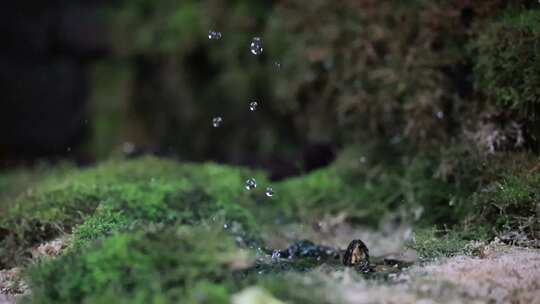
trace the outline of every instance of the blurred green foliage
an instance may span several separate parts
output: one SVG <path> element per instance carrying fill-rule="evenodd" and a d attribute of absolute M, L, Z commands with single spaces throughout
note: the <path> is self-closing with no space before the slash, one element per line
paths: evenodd
<path fill-rule="evenodd" d="M 291 161 L 307 143 L 327 143 L 341 147 L 367 141 L 398 141 L 406 139 L 420 145 L 445 144 L 463 144 L 462 136 L 490 110 L 478 95 L 485 93 L 500 104 L 522 112 L 531 123 L 538 113 L 536 32 L 532 29 L 538 17 L 534 5 L 523 1 L 508 3 L 502 0 L 476 1 L 343 1 L 336 5 L 330 1 L 316 0 L 307 5 L 301 1 L 278 2 L 271 4 L 263 2 L 210 0 L 209 1 L 121 1 L 110 7 L 112 41 L 116 64 L 105 61 L 104 65 L 117 66 L 118 73 L 106 68 L 95 74 L 95 90 L 100 92 L 94 103 L 108 105 L 95 112 L 100 126 L 112 126 L 103 120 L 122 120 L 122 132 L 102 130 L 95 135 L 107 139 L 107 132 L 121 139 L 105 141 L 98 155 L 105 156 L 107 147 L 127 139 L 143 146 L 162 149 L 192 160 L 213 159 L 235 163 L 264 166 L 273 160 Z M 249 43 L 254 36 L 262 37 L 265 52 L 260 57 L 249 53 Z M 119 74 L 129 83 L 122 87 L 128 92 L 121 94 L 106 79 Z M 112 117 L 110 108 L 116 102 L 126 105 L 131 116 Z M 536 130 L 532 124 L 519 125 L 528 133 L 526 146 L 534 146 Z M 211 119 L 221 115 L 225 121 L 221 129 L 211 128 Z M 223 36 L 218 40 L 208 40 L 208 30 L 220 31 Z M 255 113 L 249 112 L 248 105 L 254 99 L 261 105 Z M 501 124 L 507 123 L 515 117 L 507 116 Z"/>
<path fill-rule="evenodd" d="M 504 110 L 508 109 L 519 114 L 520 118 L 528 123 L 531 134 L 535 139 L 540 133 L 540 126 L 538 122 L 540 117 L 540 57 L 539 53 L 540 45 L 540 10 L 536 9 L 525 11 L 513 11 L 505 13 L 487 26 L 486 30 L 479 35 L 479 39 L 473 43 L 478 54 L 478 59 L 475 65 L 475 73 L 477 77 L 477 85 L 488 97 L 494 103 Z"/>

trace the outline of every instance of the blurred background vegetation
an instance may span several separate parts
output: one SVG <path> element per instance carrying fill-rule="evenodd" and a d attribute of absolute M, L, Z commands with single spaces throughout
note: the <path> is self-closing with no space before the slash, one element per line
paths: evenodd
<path fill-rule="evenodd" d="M 475 149 L 490 153 L 528 149 L 538 151 L 539 75 L 538 51 L 539 21 L 538 5 L 532 1 L 408 1 L 345 1 L 339 5 L 320 0 L 307 5 L 300 1 L 179 1 L 119 1 L 107 3 L 61 5 L 56 3 L 29 8 L 19 4 L 15 11 L 30 21 L 37 13 L 46 16 L 28 24 L 29 31 L 13 30 L 12 58 L 20 60 L 38 57 L 42 68 L 18 71 L 8 79 L 13 69 L 2 73 L 5 94 L 3 163 L 16 163 L 22 160 L 61 155 L 85 161 L 104 159 L 123 148 L 128 152 L 147 151 L 176 156 L 186 160 L 211 160 L 267 168 L 278 178 L 327 164 L 334 158 L 335 152 L 349 145 L 371 143 L 407 144 L 416 148 L 441 147 Z M 261 57 L 250 55 L 248 45 L 253 36 L 262 36 L 265 50 Z M 211 129 L 211 118 L 218 115 L 224 117 L 224 128 Z M 209 40 L 206 35 L 211 28 L 224 34 L 221 40 Z M 256 113 L 249 113 L 248 102 L 257 100 L 261 106 Z M 64 27 L 54 25 L 52 11 L 60 16 Z M 40 19 L 46 29 L 41 34 L 36 28 Z M 43 41 L 28 45 L 18 41 L 32 42 L 38 38 Z M 28 54 L 14 53 L 23 48 Z M 55 140 L 43 140 L 47 135 Z"/>

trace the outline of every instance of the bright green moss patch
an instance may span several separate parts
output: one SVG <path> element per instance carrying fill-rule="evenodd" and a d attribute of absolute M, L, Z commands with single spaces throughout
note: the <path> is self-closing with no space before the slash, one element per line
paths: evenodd
<path fill-rule="evenodd" d="M 249 194 L 242 188 L 245 179 L 255 175 L 260 181 L 265 182 L 262 175 L 245 170 L 211 164 L 181 164 L 175 161 L 161 160 L 149 157 L 130 161 L 111 161 L 90 169 L 74 169 L 60 176 L 48 176 L 17 198 L 14 206 L 0 219 L 1 265 L 12 265 L 25 258 L 19 254 L 20 250 L 52 238 L 62 233 L 69 232 L 75 227 L 75 242 L 80 245 L 90 240 L 143 223 L 176 223 L 193 224 L 205 219 L 216 216 L 226 221 L 239 224 L 242 230 L 252 233 L 256 232 L 256 224 L 250 212 L 240 205 L 249 206 Z"/>
<path fill-rule="evenodd" d="M 220 226 L 198 225 L 151 229 L 145 232 L 141 231 L 129 234 L 118 234 L 88 248 L 71 252 L 56 260 L 30 268 L 32 292 L 32 303 L 79 303 L 83 302 L 98 303 L 105 299 L 122 299 L 131 303 L 226 303 L 228 292 L 224 287 L 217 286 L 217 283 L 225 281 L 234 282 L 235 268 L 247 263 L 246 253 L 238 249 L 233 238 Z"/>

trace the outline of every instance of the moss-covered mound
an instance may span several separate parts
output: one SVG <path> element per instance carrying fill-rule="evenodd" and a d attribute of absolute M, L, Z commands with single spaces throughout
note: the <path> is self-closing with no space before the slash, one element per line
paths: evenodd
<path fill-rule="evenodd" d="M 119 299 L 128 303 L 228 303 L 228 293 L 226 287 L 215 284 L 235 281 L 234 269 L 249 266 L 247 253 L 237 248 L 233 237 L 220 226 L 196 225 L 149 229 L 128 234 L 117 234 L 89 248 L 76 250 L 54 261 L 32 268 L 32 300 L 36 303 L 102 303 L 106 300 L 115 302 Z"/>
<path fill-rule="evenodd" d="M 240 205 L 250 196 L 242 187 L 245 179 L 254 175 L 263 183 L 264 176 L 244 170 L 209 164 L 196 165 L 180 163 L 152 158 L 144 158 L 136 161 L 112 161 L 90 169 L 68 169 L 67 171 L 49 176 L 15 198 L 15 204 L 0 218 L 1 266 L 12 265 L 28 257 L 28 248 L 34 245 L 53 238 L 63 233 L 73 233 L 75 244 L 81 245 L 87 241 L 108 235 L 114 232 L 133 228 L 151 223 L 184 224 L 193 224 L 204 219 L 216 218 L 231 223 L 237 223 L 243 231 L 249 231 L 255 235 L 257 228 L 251 213 Z"/>
<path fill-rule="evenodd" d="M 251 285 L 265 286 L 281 299 L 300 303 L 309 299 L 309 295 L 293 292 L 295 287 L 279 284 L 297 270 L 307 271 L 325 261 L 314 260 L 272 265 L 253 264 L 249 256 L 264 255 L 265 245 L 258 234 L 269 226 L 284 223 L 316 224 L 327 215 L 345 214 L 344 220 L 350 225 L 377 226 L 389 212 L 401 214 L 400 221 L 416 222 L 417 240 L 409 245 L 427 259 L 463 253 L 469 240 L 485 240 L 501 232 L 516 232 L 521 241 L 538 239 L 538 201 L 540 197 L 540 172 L 537 158 L 527 155 L 510 154 L 504 157 L 487 159 L 497 165 L 452 163 L 436 162 L 442 155 L 418 153 L 413 157 L 403 154 L 388 158 L 391 148 L 386 146 L 370 150 L 355 148 L 344 152 L 332 166 L 271 185 L 261 173 L 233 167 L 213 164 L 192 164 L 150 157 L 128 160 L 112 160 L 92 168 L 80 169 L 67 166 L 43 176 L 28 179 L 30 187 L 27 191 L 16 191 L 4 197 L 8 202 L 18 192 L 11 205 L 0 219 L 2 268 L 25 264 L 34 246 L 64 234 L 69 234 L 69 246 L 60 258 L 52 261 L 45 259 L 27 270 L 33 293 L 31 301 L 38 303 L 102 302 L 117 298 L 127 302 L 170 303 L 180 301 L 188 303 L 227 303 L 231 294 Z M 248 177 L 255 177 L 259 186 L 249 192 L 243 186 Z M 273 186 L 275 193 L 272 198 L 265 197 L 265 186 Z M 297 285 L 306 287 L 308 283 L 298 280 Z"/>

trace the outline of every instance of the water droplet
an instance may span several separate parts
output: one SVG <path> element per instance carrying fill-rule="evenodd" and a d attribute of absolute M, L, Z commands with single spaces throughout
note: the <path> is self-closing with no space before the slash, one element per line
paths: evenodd
<path fill-rule="evenodd" d="M 365 156 L 361 156 L 360 158 L 360 162 L 363 164 L 365 164 L 367 160 Z"/>
<path fill-rule="evenodd" d="M 211 40 L 217 40 L 221 39 L 222 35 L 221 32 L 211 30 L 211 31 L 208 32 L 208 39 Z"/>
<path fill-rule="evenodd" d="M 249 103 L 249 107 L 250 111 L 254 111 L 256 110 L 258 106 L 258 102 L 254 101 L 253 101 Z"/>
<path fill-rule="evenodd" d="M 444 112 L 442 111 L 438 111 L 436 114 L 437 118 L 439 119 L 443 119 L 444 117 Z"/>
<path fill-rule="evenodd" d="M 281 63 L 276 61 L 275 63 L 274 61 L 274 67 L 278 72 L 281 68 Z"/>
<path fill-rule="evenodd" d="M 246 180 L 245 185 L 246 190 L 251 190 L 257 187 L 256 180 L 253 178 L 248 178 L 250 179 Z"/>
<path fill-rule="evenodd" d="M 254 37 L 251 42 L 250 46 L 250 50 L 252 54 L 257 56 L 262 54 L 263 52 L 263 48 L 262 41 L 260 37 Z"/>
<path fill-rule="evenodd" d="M 72 148 L 71 147 L 67 147 L 66 151 L 69 152 L 71 152 Z"/>
<path fill-rule="evenodd" d="M 214 128 L 216 128 L 220 127 L 223 121 L 222 117 L 218 116 L 219 117 L 214 117 L 212 121 L 212 124 Z"/>
<path fill-rule="evenodd" d="M 267 187 L 265 193 L 267 197 L 273 197 L 274 195 L 274 191 L 272 187 Z"/>
<path fill-rule="evenodd" d="M 272 259 L 278 259 L 280 258 L 280 254 L 279 250 L 274 250 L 272 253 Z"/>
<path fill-rule="evenodd" d="M 316 260 L 319 261 L 321 260 L 321 256 L 317 256 Z"/>
<path fill-rule="evenodd" d="M 224 230 L 225 229 L 228 229 L 229 227 L 229 225 L 227 223 L 223 225 Z"/>

